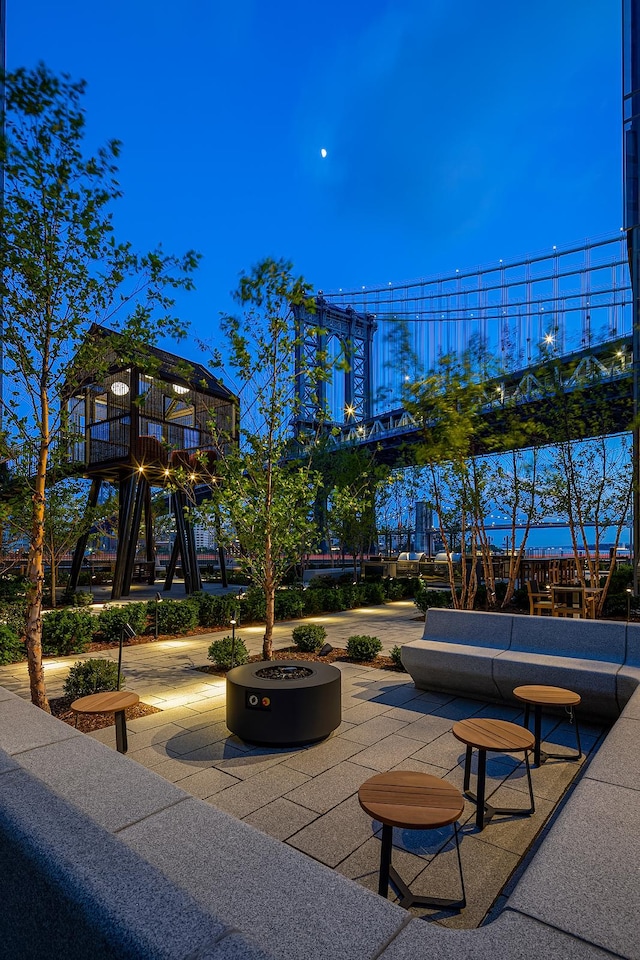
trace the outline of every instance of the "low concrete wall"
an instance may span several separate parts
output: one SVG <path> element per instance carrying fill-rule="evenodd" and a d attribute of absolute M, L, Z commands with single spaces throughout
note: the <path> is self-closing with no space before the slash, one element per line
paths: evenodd
<path fill-rule="evenodd" d="M 640 956 L 640 888 L 636 878 L 640 857 L 640 690 L 634 695 L 525 872 L 502 914 L 492 923 L 475 931 L 451 931 L 418 919 L 317 862 L 186 793 L 146 769 L 0 688 L 0 867 L 4 884 L 0 903 L 0 952 L 12 960 L 49 956 L 73 960 L 147 959 L 152 960 L 240 960 L 459 960 L 463 958 L 594 958 Z"/>
<path fill-rule="evenodd" d="M 516 685 L 534 683 L 568 687 L 581 695 L 581 714 L 610 721 L 617 718 L 640 680 L 640 625 L 617 621 L 572 619 L 432 608 L 427 611 L 422 639 L 403 644 L 402 661 L 417 687 L 504 701 L 514 702 L 512 691 Z"/>

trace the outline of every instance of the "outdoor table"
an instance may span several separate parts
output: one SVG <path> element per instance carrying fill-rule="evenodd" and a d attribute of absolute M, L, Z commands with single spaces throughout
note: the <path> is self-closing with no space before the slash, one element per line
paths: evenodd
<path fill-rule="evenodd" d="M 392 771 L 373 776 L 360 786 L 357 797 L 365 812 L 382 823 L 382 841 L 378 891 L 381 896 L 388 897 L 389 879 L 400 893 L 400 906 L 407 908 L 413 905 L 461 910 L 466 904 L 466 899 L 459 845 L 457 822 L 464 810 L 464 800 L 460 791 L 447 781 L 431 775 L 410 771 Z M 406 829 L 427 830 L 445 826 L 453 823 L 462 893 L 461 898 L 455 900 L 414 895 L 392 866 L 391 862 L 393 831 L 394 826 Z"/>
<path fill-rule="evenodd" d="M 514 696 L 525 703 L 524 720 L 524 726 L 528 729 L 530 713 L 530 707 L 534 706 L 534 762 L 538 767 L 549 758 L 571 761 L 579 760 L 582 755 L 578 722 L 574 712 L 574 707 L 580 704 L 581 698 L 579 694 L 565 688 L 543 685 L 524 685 L 516 687 L 513 691 Z M 541 718 L 543 706 L 564 706 L 567 710 L 571 723 L 575 722 L 577 754 L 552 754 L 541 750 Z"/>
<path fill-rule="evenodd" d="M 130 691 L 108 691 L 92 694 L 81 698 L 71 703 L 71 709 L 76 715 L 82 713 L 97 714 L 114 713 L 115 717 L 116 739 L 116 750 L 124 755 L 128 750 L 125 712 L 127 708 L 136 705 L 140 699 L 138 694 Z"/>
<path fill-rule="evenodd" d="M 471 718 L 454 723 L 452 730 L 453 735 L 467 746 L 464 773 L 464 791 L 466 796 L 477 804 L 476 823 L 478 830 L 482 830 L 495 814 L 529 815 L 535 812 L 535 808 L 528 752 L 534 747 L 534 736 L 520 725 L 496 719 Z M 498 808 L 487 803 L 485 799 L 486 785 L 486 751 L 510 753 L 524 752 L 531 804 L 530 808 Z M 469 791 L 472 754 L 474 748 L 478 750 L 477 795 Z"/>

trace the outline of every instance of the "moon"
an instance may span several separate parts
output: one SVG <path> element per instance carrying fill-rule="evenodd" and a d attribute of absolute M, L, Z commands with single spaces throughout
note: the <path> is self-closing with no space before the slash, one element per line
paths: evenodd
<path fill-rule="evenodd" d="M 320 153 L 322 158 L 326 158 L 327 156 L 327 151 L 325 148 L 321 148 Z"/>

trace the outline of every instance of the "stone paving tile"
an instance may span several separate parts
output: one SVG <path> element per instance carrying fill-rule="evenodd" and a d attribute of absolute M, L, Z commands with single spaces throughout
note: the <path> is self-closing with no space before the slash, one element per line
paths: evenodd
<path fill-rule="evenodd" d="M 185 755 L 208 745 L 227 738 L 231 735 L 224 721 L 218 721 L 193 730 L 178 727 L 179 732 L 173 736 L 167 743 L 167 752 L 173 756 Z"/>
<path fill-rule="evenodd" d="M 414 719 L 405 726 L 402 732 L 403 736 L 425 743 L 430 743 L 437 738 L 451 729 L 451 722 L 445 718 L 435 715 L 420 716 L 417 720 L 414 713 Z"/>
<path fill-rule="evenodd" d="M 186 730 L 194 731 L 213 723 L 226 720 L 226 705 L 221 705 L 203 713 L 195 712 L 195 714 L 176 721 L 176 725 Z"/>
<path fill-rule="evenodd" d="M 320 814 L 325 813 L 333 807 L 358 791 L 360 786 L 368 776 L 361 766 L 346 761 L 335 766 L 315 777 L 286 795 L 288 799 Z"/>
<path fill-rule="evenodd" d="M 262 807 L 244 818 L 246 822 L 275 838 L 284 841 L 316 818 L 316 813 L 285 798 L 279 798 Z"/>
<path fill-rule="evenodd" d="M 346 699 L 343 709 L 343 719 L 356 724 L 360 724 L 383 714 L 389 715 L 386 707 L 381 704 L 372 703 L 368 701 L 358 703 L 354 706 L 352 705 L 353 701 L 350 697 Z"/>
<path fill-rule="evenodd" d="M 343 734 L 343 738 L 360 744 L 367 745 L 376 743 L 383 738 L 397 732 L 407 726 L 404 722 L 386 718 L 383 714 L 382 716 L 375 717 L 360 724 Z"/>
<path fill-rule="evenodd" d="M 466 719 L 479 713 L 485 705 L 483 701 L 475 700 L 468 698 L 458 697 L 445 704 L 435 707 L 432 712 L 432 716 L 439 716 L 454 722 L 458 720 Z"/>
<path fill-rule="evenodd" d="M 236 778 L 216 767 L 210 767 L 191 774 L 179 780 L 179 786 L 194 796 L 203 800 L 239 782 Z M 156 768 L 156 772 L 162 773 L 161 769 Z"/>
<path fill-rule="evenodd" d="M 146 729 L 174 722 L 184 718 L 193 717 L 197 715 L 193 710 L 186 706 L 182 706 L 167 710 L 161 709 L 160 713 L 153 714 L 130 721 L 127 721 L 127 729 L 136 730 Z"/>
<path fill-rule="evenodd" d="M 127 724 L 128 740 L 129 753 L 157 743 L 165 743 L 173 737 L 184 733 L 184 728 L 173 723 L 169 723 L 165 725 L 153 727 L 146 729 L 138 729 L 132 730 L 130 724 Z"/>
<path fill-rule="evenodd" d="M 363 750 L 352 758 L 353 762 L 369 768 L 373 771 L 383 772 L 398 764 L 404 759 L 416 753 L 421 747 L 421 743 L 407 738 L 400 734 L 388 736 Z"/>
<path fill-rule="evenodd" d="M 532 766 L 532 780 L 534 787 L 534 796 L 557 802 L 571 783 L 579 773 L 585 761 L 583 757 L 580 761 L 568 762 L 557 760 L 548 760 L 539 768 Z M 515 771 L 506 781 L 509 787 L 520 792 L 526 792 L 528 788 L 526 778 Z"/>
<path fill-rule="evenodd" d="M 336 865 L 335 869 L 341 874 L 359 882 L 377 893 L 378 886 L 381 846 L 380 836 L 376 835 L 371 837 L 367 840 L 343 861 Z M 410 854 L 394 845 L 392 852 L 392 863 L 402 878 L 410 884 L 425 867 L 426 863 L 422 858 Z"/>
<path fill-rule="evenodd" d="M 310 776 L 317 776 L 332 767 L 360 753 L 363 749 L 363 745 L 338 737 L 334 736 L 305 750 L 301 751 L 286 761 L 288 766 Z"/>
<path fill-rule="evenodd" d="M 246 756 L 246 746 L 242 744 L 237 738 L 229 737 L 227 739 L 219 740 L 193 750 L 189 753 L 183 755 L 174 753 L 167 749 L 167 755 L 170 757 L 181 757 L 187 761 L 191 760 L 206 765 L 218 764 L 222 760 L 238 757 Z"/>
<path fill-rule="evenodd" d="M 483 840 L 519 856 L 523 850 L 527 849 L 554 809 L 554 803 L 536 796 L 534 790 L 535 812 L 528 816 L 497 815 L 487 824 L 482 832 L 478 833 L 475 823 L 468 823 L 464 828 L 464 835 L 472 834 L 481 836 Z M 496 805 L 508 807 L 528 806 L 528 796 L 502 785 L 493 796 L 490 802 Z"/>
<path fill-rule="evenodd" d="M 482 836 L 463 836 L 460 849 L 468 906 L 460 913 L 435 909 L 412 907 L 410 912 L 415 916 L 428 916 L 447 927 L 467 929 L 477 927 L 501 890 L 505 877 L 509 875 L 519 862 L 518 856 L 484 841 Z M 433 858 L 412 884 L 412 890 L 419 895 L 429 895 L 458 897 L 460 884 L 455 846 L 451 844 L 438 856 Z"/>
<path fill-rule="evenodd" d="M 265 805 L 281 797 L 303 783 L 308 779 L 305 775 L 280 764 L 227 788 L 211 797 L 208 802 L 240 819 L 242 819 Z"/>
<path fill-rule="evenodd" d="M 252 752 L 229 757 L 216 763 L 216 767 L 234 776 L 239 780 L 247 780 L 270 768 L 287 761 L 292 755 L 290 751 L 274 751 Z"/>
<path fill-rule="evenodd" d="M 334 867 L 355 850 L 371 836 L 371 822 L 360 806 L 356 796 L 349 798 L 299 831 L 288 840 L 289 844 L 328 866 Z"/>
<path fill-rule="evenodd" d="M 465 746 L 454 738 L 451 733 L 444 733 L 440 737 L 424 746 L 414 755 L 414 759 L 441 767 L 448 770 L 452 769 L 465 759 Z"/>

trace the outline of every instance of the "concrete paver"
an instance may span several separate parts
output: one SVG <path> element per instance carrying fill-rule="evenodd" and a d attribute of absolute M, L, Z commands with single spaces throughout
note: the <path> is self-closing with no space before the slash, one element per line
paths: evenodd
<path fill-rule="evenodd" d="M 306 747 L 274 749 L 243 743 L 225 728 L 225 679 L 196 669 L 207 664 L 207 647 L 219 633 L 124 647 L 123 670 L 128 686 L 163 712 L 128 722 L 129 757 L 185 790 L 327 864 L 376 891 L 380 851 L 380 826 L 364 813 L 357 800 L 357 787 L 376 772 L 397 769 L 416 770 L 446 778 L 461 789 L 465 748 L 450 733 L 453 721 L 479 714 L 522 723 L 522 709 L 417 689 L 407 675 L 372 668 L 364 664 L 337 663 L 342 675 L 343 722 L 328 740 Z M 474 927 L 495 904 L 505 903 L 501 892 L 542 826 L 585 763 L 551 760 L 532 772 L 537 811 L 533 817 L 497 817 L 479 834 L 475 826 L 475 805 L 467 800 L 461 820 L 461 846 L 469 906 L 460 915 L 415 908 L 411 912 L 447 926 Z M 394 830 L 394 865 L 418 893 L 455 894 L 458 876 L 450 833 Z M 308 619 L 324 624 L 330 644 L 344 647 L 350 634 L 367 633 L 380 637 L 385 651 L 421 636 L 422 624 L 414 604 L 408 601 Z M 487 793 L 497 792 L 497 800 L 520 807 L 527 787 L 521 756 L 488 755 Z M 46 661 L 45 673 L 49 696 L 59 696 L 70 666 L 82 656 Z M 544 734 L 553 749 L 573 748 L 573 729 L 558 718 L 544 717 Z M 28 700 L 29 688 L 25 664 L 0 666 L 0 684 Z M 257 626 L 239 630 L 251 653 L 261 652 L 263 627 Z M 584 724 L 581 728 L 583 747 L 589 752 L 597 748 L 602 729 Z M 294 622 L 276 625 L 274 644 L 276 651 L 290 644 Z M 90 735 L 115 750 L 112 727 Z M 115 660 L 117 650 L 100 653 Z"/>

